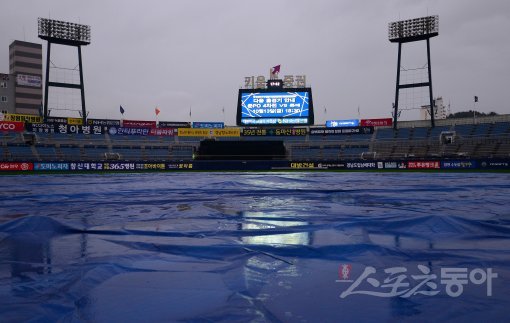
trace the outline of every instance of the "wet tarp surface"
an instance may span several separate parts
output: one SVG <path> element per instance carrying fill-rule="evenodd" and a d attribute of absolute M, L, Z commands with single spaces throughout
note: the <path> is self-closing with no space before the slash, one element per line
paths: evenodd
<path fill-rule="evenodd" d="M 80 322 L 247 321 L 322 322 L 357 321 L 429 321 L 504 322 L 510 317 L 510 174 L 368 173 L 188 173 L 0 176 L 0 322 L 42 321 Z"/>

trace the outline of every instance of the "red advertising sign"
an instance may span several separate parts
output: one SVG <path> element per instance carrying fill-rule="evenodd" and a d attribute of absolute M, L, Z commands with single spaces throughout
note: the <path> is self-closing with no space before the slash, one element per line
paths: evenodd
<path fill-rule="evenodd" d="M 438 161 L 409 161 L 408 164 L 408 169 L 439 169 L 440 167 L 440 162 Z"/>
<path fill-rule="evenodd" d="M 0 171 L 30 171 L 34 169 L 34 167 L 33 163 L 10 162 L 9 162 L 0 162 Z"/>
<path fill-rule="evenodd" d="M 156 128 L 156 121 L 147 121 L 127 120 L 123 120 L 122 123 L 122 127 L 129 128 Z"/>
<path fill-rule="evenodd" d="M 24 122 L 4 121 L 0 121 L 0 132 L 23 132 L 24 130 Z"/>
<path fill-rule="evenodd" d="M 380 119 L 362 119 L 360 122 L 360 126 L 371 126 L 375 127 L 392 126 L 392 118 L 384 118 Z"/>
<path fill-rule="evenodd" d="M 154 129 L 150 129 L 149 135 L 156 136 L 174 136 L 175 132 L 176 131 L 172 128 L 152 128 Z"/>

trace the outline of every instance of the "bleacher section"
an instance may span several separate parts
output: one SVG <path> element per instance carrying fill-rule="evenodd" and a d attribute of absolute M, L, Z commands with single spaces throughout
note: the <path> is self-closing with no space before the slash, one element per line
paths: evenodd
<path fill-rule="evenodd" d="M 375 128 L 374 134 L 326 135 L 284 136 L 248 136 L 215 138 L 219 142 L 232 142 L 239 141 L 250 142 L 263 140 L 269 142 L 283 141 L 287 160 L 316 161 L 350 160 L 375 158 L 383 160 L 412 158 L 416 159 L 439 158 L 510 158 L 510 121 L 501 121 L 485 123 L 476 123 L 460 122 L 453 120 L 450 125 L 444 122 L 434 128 L 426 126 L 399 127 L 395 130 L 388 127 Z M 194 159 L 200 145 L 205 138 L 201 137 L 118 135 L 98 135 L 37 133 L 34 140 L 29 140 L 30 136 L 19 133 L 5 133 L 0 133 L 0 161 L 95 161 L 114 160 L 137 161 L 182 161 Z M 444 140 L 446 136 L 450 136 L 448 140 Z"/>

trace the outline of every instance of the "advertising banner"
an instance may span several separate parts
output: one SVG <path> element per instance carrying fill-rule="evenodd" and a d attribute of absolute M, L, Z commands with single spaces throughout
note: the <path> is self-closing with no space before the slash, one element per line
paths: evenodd
<path fill-rule="evenodd" d="M 326 127 L 330 128 L 343 127 L 358 127 L 359 125 L 359 120 L 355 119 L 352 119 L 348 120 L 327 120 L 326 123 Z"/>
<path fill-rule="evenodd" d="M 183 128 L 178 128 L 178 136 L 187 137 L 240 137 L 240 128 L 235 128 L 213 129 L 205 129 Z"/>
<path fill-rule="evenodd" d="M 34 167 L 33 163 L 12 162 L 0 162 L 0 171 L 31 171 L 35 168 Z"/>
<path fill-rule="evenodd" d="M 506 160 L 486 160 L 480 162 L 480 167 L 483 169 L 506 169 L 510 168 L 510 161 Z"/>
<path fill-rule="evenodd" d="M 135 168 L 138 170 L 165 170 L 166 168 L 166 167 L 165 163 L 136 163 Z"/>
<path fill-rule="evenodd" d="M 213 133 L 212 129 L 202 129 L 184 128 L 178 128 L 178 136 L 183 137 L 208 137 L 213 135 Z"/>
<path fill-rule="evenodd" d="M 67 118 L 67 124 L 72 125 L 83 125 L 83 119 L 81 118 Z"/>
<path fill-rule="evenodd" d="M 16 79 L 17 85 L 41 88 L 42 84 L 40 76 L 17 74 Z"/>
<path fill-rule="evenodd" d="M 317 164 L 317 168 L 322 169 L 343 169 L 347 168 L 346 163 L 338 162 L 320 162 L 318 163 Z"/>
<path fill-rule="evenodd" d="M 385 162 L 378 162 L 378 168 L 391 169 L 407 169 L 407 162 L 403 161 L 387 161 Z"/>
<path fill-rule="evenodd" d="M 126 170 L 135 170 L 136 168 L 136 163 L 122 162 L 105 162 L 107 163 L 103 163 L 104 170 L 117 170 L 121 171 Z"/>
<path fill-rule="evenodd" d="M 164 163 L 145 163 L 123 162 L 106 162 L 102 163 L 92 162 L 81 162 L 77 163 L 69 163 L 69 170 L 76 171 L 123 171 L 146 170 L 165 170 L 166 168 Z"/>
<path fill-rule="evenodd" d="M 311 128 L 309 134 L 312 135 L 343 135 L 364 134 L 373 134 L 375 128 L 371 127 L 346 127 L 344 128 Z"/>
<path fill-rule="evenodd" d="M 200 128 L 215 129 L 224 128 L 224 123 L 222 122 L 193 122 L 192 124 L 192 128 Z"/>
<path fill-rule="evenodd" d="M 150 129 L 149 135 L 154 136 L 174 136 L 175 134 L 175 129 L 173 128 L 154 128 Z"/>
<path fill-rule="evenodd" d="M 347 162 L 346 164 L 346 168 L 351 169 L 377 169 L 377 163 L 375 162 Z"/>
<path fill-rule="evenodd" d="M 79 171 L 87 171 L 85 170 L 97 171 L 106 170 L 106 169 L 103 165 L 103 163 L 88 162 L 84 162 L 76 163 L 74 162 L 69 164 L 69 170 L 74 171 L 78 170 Z"/>
<path fill-rule="evenodd" d="M 166 169 L 169 170 L 192 170 L 193 168 L 193 163 L 186 163 L 180 162 L 178 163 L 167 163 L 166 165 Z"/>
<path fill-rule="evenodd" d="M 442 161 L 441 164 L 441 168 L 444 169 L 472 169 L 477 168 L 477 161 L 475 160 L 466 160 L 458 161 L 460 160 L 455 160 L 453 161 L 450 160 L 446 161 Z"/>
<path fill-rule="evenodd" d="M 360 121 L 360 125 L 363 126 L 381 127 L 385 126 L 392 126 L 392 122 L 393 122 L 392 118 L 381 118 L 379 119 L 363 119 Z"/>
<path fill-rule="evenodd" d="M 99 126 L 94 126 L 72 125 L 56 123 L 39 123 L 35 124 L 27 124 L 27 131 L 38 133 L 64 134 L 81 134 L 90 135 L 88 134 L 97 135 L 104 134 L 103 127 Z"/>
<path fill-rule="evenodd" d="M 240 137 L 240 128 L 224 128 L 222 129 L 214 129 L 213 132 L 213 136 L 216 137 Z"/>
<path fill-rule="evenodd" d="M 23 132 L 25 128 L 25 126 L 24 122 L 1 121 L 0 121 L 0 132 Z"/>
<path fill-rule="evenodd" d="M 68 122 L 68 118 L 64 117 L 47 117 L 45 123 L 56 123 L 67 124 Z"/>
<path fill-rule="evenodd" d="M 244 128 L 242 132 L 242 136 L 306 136 L 307 132 L 307 128 L 272 128 L 254 129 Z"/>
<path fill-rule="evenodd" d="M 408 168 L 411 169 L 439 169 L 440 167 L 440 162 L 438 161 L 409 161 L 408 164 Z"/>
<path fill-rule="evenodd" d="M 93 125 L 100 126 L 113 126 L 120 127 L 120 120 L 106 119 L 87 119 L 87 124 L 90 125 L 95 126 Z"/>
<path fill-rule="evenodd" d="M 158 127 L 163 128 L 188 128 L 190 127 L 190 123 L 188 122 L 177 122 L 159 121 L 158 123 Z"/>
<path fill-rule="evenodd" d="M 151 128 L 136 128 L 116 127 L 110 127 L 108 131 L 110 135 L 138 135 L 145 136 L 149 135 Z"/>
<path fill-rule="evenodd" d="M 290 164 L 290 168 L 293 169 L 312 169 L 317 168 L 317 166 L 315 162 L 291 162 Z"/>
<path fill-rule="evenodd" d="M 16 121 L 21 122 L 38 123 L 42 123 L 43 121 L 43 117 L 34 115 L 16 114 L 5 114 L 4 117 L 4 121 Z"/>
<path fill-rule="evenodd" d="M 34 170 L 39 171 L 66 171 L 70 169 L 69 167 L 69 163 L 34 163 Z"/>
<path fill-rule="evenodd" d="M 129 120 L 122 120 L 121 125 L 125 128 L 156 128 L 156 121 L 147 121 Z"/>

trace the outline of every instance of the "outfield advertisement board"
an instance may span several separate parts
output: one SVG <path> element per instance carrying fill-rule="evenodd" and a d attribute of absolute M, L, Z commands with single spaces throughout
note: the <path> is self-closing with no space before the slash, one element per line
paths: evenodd
<path fill-rule="evenodd" d="M 373 134 L 375 128 L 371 127 L 352 127 L 332 128 L 328 128 L 322 127 L 320 128 L 311 128 L 309 132 L 310 135 L 344 135 L 367 134 Z"/>
<path fill-rule="evenodd" d="M 479 162 L 479 164 L 481 169 L 510 169 L 510 161 L 508 160 L 483 160 Z"/>
<path fill-rule="evenodd" d="M 241 136 L 307 136 L 307 128 L 259 128 L 253 129 L 247 128 L 243 128 Z"/>
<path fill-rule="evenodd" d="M 27 162 L 0 162 L 0 171 L 31 171 L 35 168 L 34 167 L 33 163 Z"/>
<path fill-rule="evenodd" d="M 224 128 L 224 123 L 222 122 L 193 122 L 192 124 L 192 128 L 196 128 L 215 129 L 220 129 Z"/>
<path fill-rule="evenodd" d="M 156 128 L 156 121 L 150 121 L 132 120 L 122 120 L 121 125 L 125 128 Z"/>
<path fill-rule="evenodd" d="M 477 161 L 475 160 L 443 160 L 445 161 L 441 161 L 441 169 L 472 169 L 477 168 Z"/>
<path fill-rule="evenodd" d="M 43 117 L 34 115 L 16 114 L 4 114 L 4 121 L 16 121 L 21 122 L 38 123 L 42 123 L 43 121 Z"/>
<path fill-rule="evenodd" d="M 111 135 L 138 135 L 145 136 L 149 135 L 151 128 L 145 128 L 125 127 L 109 127 L 108 132 Z"/>
<path fill-rule="evenodd" d="M 53 162 L 49 163 L 42 163 L 36 162 L 38 163 L 34 163 L 34 170 L 37 171 L 65 171 L 69 170 L 69 163 L 57 163 Z"/>
<path fill-rule="evenodd" d="M 0 133 L 3 132 L 22 132 L 25 130 L 25 126 L 24 122 L 4 121 L 0 121 Z"/>
<path fill-rule="evenodd" d="M 113 126 L 120 127 L 120 120 L 108 119 L 87 119 L 87 123 L 88 125 L 107 126 Z"/>
<path fill-rule="evenodd" d="M 104 130 L 102 126 L 78 125 L 73 125 L 57 123 L 28 123 L 27 126 L 27 131 L 36 133 L 67 134 L 74 134 L 99 135 L 104 134 Z"/>
<path fill-rule="evenodd" d="M 183 137 L 240 137 L 240 128 L 234 128 L 212 129 L 203 129 L 197 128 L 199 129 L 189 128 L 178 128 L 178 136 Z"/>
<path fill-rule="evenodd" d="M 360 120 L 360 126 L 364 126 L 383 127 L 390 127 L 393 125 L 393 121 L 392 118 L 381 118 L 377 119 L 364 119 Z"/>
<path fill-rule="evenodd" d="M 355 119 L 351 119 L 347 120 L 327 120 L 326 123 L 326 127 L 330 128 L 347 127 L 358 127 L 360 124 L 359 120 Z"/>
<path fill-rule="evenodd" d="M 379 160 L 369 161 L 358 160 L 325 162 L 296 160 L 292 161 L 255 161 L 231 160 L 227 161 L 185 160 L 170 162 L 151 162 L 117 161 L 106 162 L 102 161 L 80 162 L 0 162 L 0 172 L 4 174 L 10 172 L 38 172 L 42 173 L 50 171 L 58 172 L 89 171 L 167 171 L 214 170 L 331 170 L 364 171 L 370 170 L 377 171 L 387 170 L 392 171 L 413 171 L 428 170 L 437 171 L 444 170 L 448 171 L 457 170 L 510 170 L 510 160 L 454 160 L 408 161 L 383 161 Z"/>
<path fill-rule="evenodd" d="M 436 160 L 432 161 L 408 161 L 408 168 L 411 169 L 440 169 L 440 165 L 441 165 L 440 161 Z"/>
<path fill-rule="evenodd" d="M 163 128 L 188 128 L 190 127 L 190 123 L 188 122 L 181 122 L 163 121 L 159 121 L 158 123 L 158 127 Z"/>

